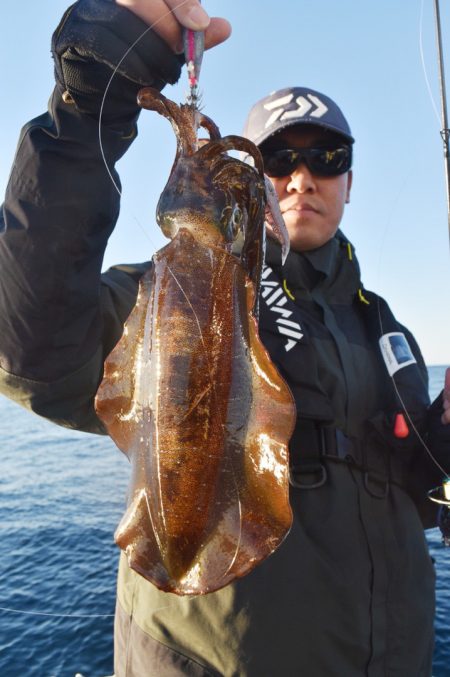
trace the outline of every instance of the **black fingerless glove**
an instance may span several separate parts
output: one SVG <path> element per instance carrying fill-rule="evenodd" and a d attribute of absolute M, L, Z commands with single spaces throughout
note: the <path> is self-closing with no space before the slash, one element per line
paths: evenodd
<path fill-rule="evenodd" d="M 77 0 L 65 13 L 52 38 L 52 52 L 54 59 L 57 85 L 67 102 L 73 101 L 80 112 L 95 116 L 98 120 L 104 94 L 115 68 L 119 66 L 108 88 L 102 111 L 102 121 L 105 125 L 132 121 L 140 110 L 136 102 L 136 94 L 142 86 L 151 86 L 161 90 L 166 83 L 174 83 L 179 79 L 182 60 L 174 54 L 165 42 L 151 30 L 145 32 L 148 26 L 130 11 L 118 5 L 112 0 Z M 127 51 L 144 32 L 145 34 L 123 59 Z"/>

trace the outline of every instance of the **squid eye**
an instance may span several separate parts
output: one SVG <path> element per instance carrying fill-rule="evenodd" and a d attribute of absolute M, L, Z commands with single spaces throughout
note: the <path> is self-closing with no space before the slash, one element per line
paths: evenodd
<path fill-rule="evenodd" d="M 235 206 L 233 210 L 232 217 L 232 222 L 235 227 L 240 225 L 242 221 L 243 215 L 243 213 L 239 206 Z"/>

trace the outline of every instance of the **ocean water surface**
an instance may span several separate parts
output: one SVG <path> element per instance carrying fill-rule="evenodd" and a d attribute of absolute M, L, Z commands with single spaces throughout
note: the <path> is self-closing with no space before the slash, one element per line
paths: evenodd
<path fill-rule="evenodd" d="M 1 452 L 0 457 L 0 677 L 74 677 L 78 672 L 87 677 L 104 677 L 113 673 L 112 640 L 116 569 L 118 552 L 113 540 L 114 530 L 124 510 L 129 467 L 128 462 L 109 439 L 65 430 L 29 414 L 16 405 L 0 397 Z M 430 551 L 436 562 L 437 584 L 436 643 L 434 677 L 450 677 L 450 549 L 443 548 L 439 530 L 433 530 L 428 533 Z M 434 398 L 442 388 L 444 367 L 430 367 L 430 393 Z"/>

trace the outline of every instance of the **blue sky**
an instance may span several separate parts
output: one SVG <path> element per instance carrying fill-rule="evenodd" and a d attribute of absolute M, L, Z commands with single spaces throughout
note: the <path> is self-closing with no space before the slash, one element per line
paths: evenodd
<path fill-rule="evenodd" d="M 355 244 L 366 287 L 377 291 L 387 298 L 399 320 L 415 332 L 428 364 L 450 364 L 450 322 L 449 317 L 450 261 L 442 145 L 439 134 L 440 126 L 430 99 L 421 62 L 419 33 L 421 10 L 423 3 L 423 48 L 427 74 L 438 109 L 439 99 L 432 0 L 338 0 L 279 0 L 273 3 L 266 0 L 204 0 L 204 6 L 211 15 L 226 16 L 233 25 L 233 35 L 225 44 L 205 55 L 201 83 L 204 112 L 215 120 L 223 134 L 240 133 L 248 108 L 266 93 L 288 85 L 304 85 L 323 92 L 334 98 L 345 112 L 356 140 L 352 199 L 343 218 L 342 229 Z M 0 49 L 0 89 L 2 93 L 2 123 L 0 127 L 0 184 L 3 193 L 21 124 L 44 111 L 52 88 L 52 65 L 50 55 L 50 36 L 67 4 L 60 0 L 24 0 L 20 3 L 3 3 L 0 13 L 3 34 Z M 158 197 L 167 179 L 176 146 L 169 122 L 146 110 L 141 117 L 139 138 L 118 167 L 124 185 L 121 217 L 107 250 L 104 266 L 147 259 L 166 242 L 155 225 L 154 213 Z M 450 6 L 442 1 L 441 8 L 447 75 L 450 83 Z M 164 91 L 174 101 L 183 101 L 188 87 L 185 72 L 177 86 Z"/>

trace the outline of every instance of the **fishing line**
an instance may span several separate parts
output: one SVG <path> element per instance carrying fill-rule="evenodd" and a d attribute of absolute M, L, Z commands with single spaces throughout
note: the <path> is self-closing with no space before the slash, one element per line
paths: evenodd
<path fill-rule="evenodd" d="M 421 0 L 420 20 L 419 25 L 419 46 L 421 59 L 421 63 L 424 77 L 430 100 L 435 114 L 438 122 L 440 128 L 440 118 L 437 106 L 433 95 L 432 90 L 428 76 L 427 71 L 424 54 L 423 43 L 423 22 L 424 4 L 425 0 Z"/>
<path fill-rule="evenodd" d="M 4 607 L 0 607 L 0 611 L 33 616 L 55 617 L 58 618 L 82 618 L 86 619 L 93 618 L 109 618 L 114 617 L 114 614 L 64 614 L 60 613 L 40 612 L 27 611 Z"/>
<path fill-rule="evenodd" d="M 58 613 L 34 611 L 28 611 L 0 606 L 0 612 L 6 612 L 21 615 L 35 616 L 56 618 L 92 619 L 97 618 L 114 618 L 116 614 L 91 614 L 69 613 Z M 173 602 L 166 605 L 152 609 L 152 612 L 158 612 L 174 606 Z M 200 595 L 193 595 L 189 597 L 185 596 L 179 598 L 186 602 L 192 602 Z"/>
<path fill-rule="evenodd" d="M 180 8 L 191 0 L 184 0 L 167 12 L 145 29 L 125 52 L 115 67 L 105 88 L 101 103 L 99 116 L 98 129 L 98 134 L 101 156 L 109 177 L 119 196 L 122 197 L 122 193 L 114 178 L 113 174 L 109 167 L 104 150 L 102 135 L 102 121 L 104 108 L 106 100 L 110 87 L 115 76 L 122 63 L 140 41 L 156 26 L 167 17 L 174 13 L 176 9 Z M 135 217 L 136 221 L 147 237 L 153 246 L 156 246 L 152 240 L 150 235 L 143 227 Z"/>
<path fill-rule="evenodd" d="M 411 169 L 404 179 L 403 183 L 393 201 L 388 219 L 384 229 L 379 252 L 378 269 L 377 276 L 379 282 L 381 278 L 381 268 L 383 253 L 385 246 L 386 237 L 391 224 L 392 219 L 403 192 L 408 182 L 411 175 Z M 447 473 L 435 458 L 414 423 L 408 411 L 405 403 L 399 391 L 393 375 L 390 376 L 396 394 L 403 411 L 407 418 L 409 423 L 419 442 L 426 451 L 435 464 L 446 477 Z M 377 295 L 377 308 L 378 318 L 381 336 L 385 334 L 382 320 L 380 299 Z"/>
<path fill-rule="evenodd" d="M 448 478 L 448 473 L 439 463 L 431 451 L 415 425 L 408 411 L 405 403 L 400 393 L 397 385 L 393 376 L 391 376 L 392 383 L 398 399 L 410 425 L 418 440 L 429 456 L 434 463 L 446 478 Z M 381 314 L 380 300 L 377 297 L 377 308 L 381 333 L 384 335 L 384 332 Z"/>
<path fill-rule="evenodd" d="M 180 8 L 191 0 L 184 0 L 167 12 L 145 29 L 125 52 L 114 69 L 105 89 L 102 99 L 100 110 L 98 128 L 98 134 L 101 156 L 106 169 L 112 183 L 120 197 L 122 197 L 122 193 L 114 178 L 113 174 L 109 167 L 104 150 L 102 138 L 102 119 L 104 107 L 110 86 L 122 63 L 135 47 L 145 36 L 145 35 L 167 17 L 174 13 L 176 9 Z M 210 376 L 212 376 L 211 365 L 209 359 L 209 355 L 205 344 L 198 317 L 182 286 L 168 263 L 167 268 L 184 297 L 192 312 L 199 330 L 200 337 L 206 357 Z M 157 248 L 150 234 L 142 225 L 135 215 L 134 219 L 152 245 Z"/>
<path fill-rule="evenodd" d="M 412 429 L 422 447 L 427 453 L 432 461 L 444 476 L 445 478 L 449 478 L 449 474 L 440 464 L 431 451 L 414 423 L 395 381 L 394 375 L 390 376 L 397 397 Z M 432 106 L 440 127 L 440 120 L 439 116 L 432 92 L 430 82 L 427 73 L 424 55 L 423 44 L 423 20 L 424 0 L 421 0 L 421 6 L 419 24 L 419 48 L 424 78 Z M 385 240 L 395 210 L 410 176 L 412 169 L 406 176 L 393 202 L 389 217 L 384 230 L 379 254 L 378 273 L 378 279 L 380 279 L 380 273 L 383 251 L 385 247 Z M 380 299 L 377 297 L 377 307 L 380 330 L 382 335 L 384 335 L 384 331 L 381 313 Z"/>

